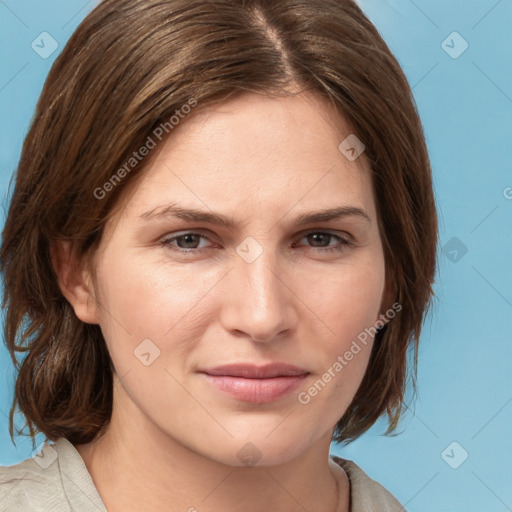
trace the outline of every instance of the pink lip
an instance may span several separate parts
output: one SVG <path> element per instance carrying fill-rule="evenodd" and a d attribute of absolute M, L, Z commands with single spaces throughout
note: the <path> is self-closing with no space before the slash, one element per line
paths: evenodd
<path fill-rule="evenodd" d="M 294 391 L 308 375 L 308 371 L 292 365 L 281 363 L 275 363 L 262 366 L 257 366 L 250 364 L 234 364 L 221 366 L 201 371 L 213 386 L 241 401 L 257 403 L 267 403 L 278 399 Z"/>

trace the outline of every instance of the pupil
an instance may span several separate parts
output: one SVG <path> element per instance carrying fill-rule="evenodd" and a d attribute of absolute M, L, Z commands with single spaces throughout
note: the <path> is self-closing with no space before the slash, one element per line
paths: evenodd
<path fill-rule="evenodd" d="M 188 235 L 184 235 L 182 238 L 184 239 L 185 243 L 186 244 L 190 244 L 194 245 L 194 239 L 196 236 L 197 235 L 189 234 Z M 185 248 L 189 248 L 191 247 L 187 247 Z"/>
<path fill-rule="evenodd" d="M 312 237 L 313 241 L 313 245 L 318 242 L 320 242 L 320 246 L 323 238 L 324 243 L 327 240 L 330 235 L 323 234 L 319 233 L 315 233 L 308 236 Z"/>

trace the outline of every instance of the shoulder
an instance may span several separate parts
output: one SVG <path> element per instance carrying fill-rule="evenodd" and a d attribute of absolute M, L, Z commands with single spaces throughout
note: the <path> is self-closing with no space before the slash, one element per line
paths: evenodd
<path fill-rule="evenodd" d="M 371 478 L 356 464 L 352 461 L 331 455 L 331 459 L 344 469 L 350 481 L 350 501 L 351 503 L 350 512 L 406 512 L 406 510 L 392 494 L 380 484 Z"/>
<path fill-rule="evenodd" d="M 55 505 L 55 499 L 58 499 L 61 489 L 61 484 L 58 469 L 58 463 L 56 465 L 57 451 L 50 445 L 45 442 L 40 452 L 35 456 L 15 465 L 0 467 L 0 511 L 28 511 L 51 510 L 50 506 Z M 66 510 L 64 507 L 58 510 Z"/>
<path fill-rule="evenodd" d="M 55 444 L 45 442 L 37 454 L 15 465 L 0 467 L 0 512 L 46 512 L 50 510 L 54 512 L 70 512 L 74 510 L 95 511 L 105 511 L 91 478 L 79 454 L 70 442 L 61 437 Z"/>

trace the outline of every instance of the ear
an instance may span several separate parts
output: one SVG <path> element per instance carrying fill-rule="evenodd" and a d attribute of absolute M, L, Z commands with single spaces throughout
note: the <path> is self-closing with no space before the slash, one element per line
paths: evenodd
<path fill-rule="evenodd" d="M 71 243 L 66 241 L 55 241 L 51 247 L 51 257 L 53 267 L 58 279 L 58 283 L 61 291 L 73 308 L 77 317 L 85 323 L 99 324 L 99 306 L 95 297 L 95 293 L 90 272 L 77 264 L 73 257 Z"/>

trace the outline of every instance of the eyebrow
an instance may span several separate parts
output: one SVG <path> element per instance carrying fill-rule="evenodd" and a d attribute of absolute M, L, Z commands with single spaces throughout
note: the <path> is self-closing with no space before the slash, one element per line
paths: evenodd
<path fill-rule="evenodd" d="M 236 225 L 235 221 L 221 214 L 194 209 L 184 208 L 174 204 L 159 206 L 143 213 L 138 218 L 144 221 L 170 217 L 178 218 L 188 222 L 201 222 L 233 229 Z M 371 224 L 371 220 L 367 213 L 361 208 L 352 206 L 342 206 L 333 208 L 316 211 L 307 212 L 299 215 L 294 219 L 293 224 L 298 226 L 320 222 L 325 222 L 350 217 L 354 217 L 363 219 Z"/>

